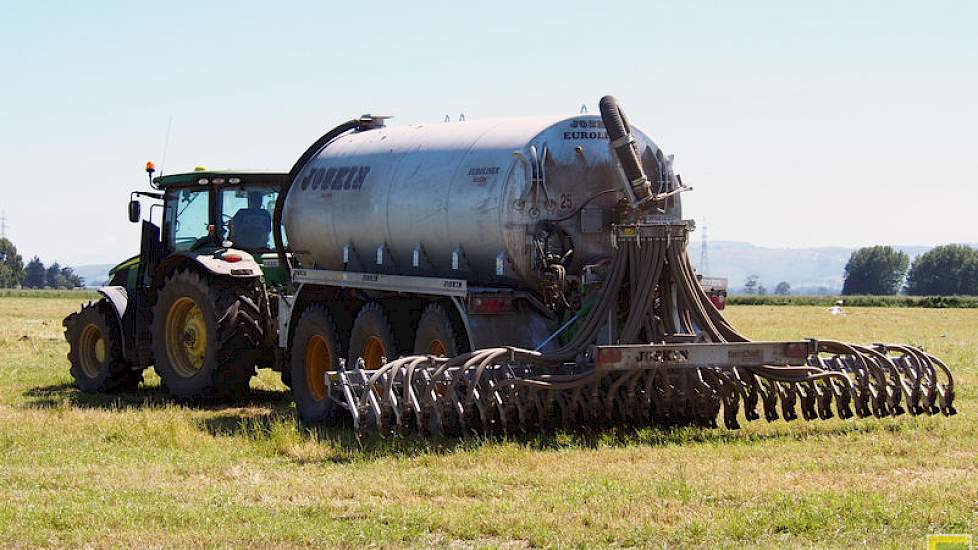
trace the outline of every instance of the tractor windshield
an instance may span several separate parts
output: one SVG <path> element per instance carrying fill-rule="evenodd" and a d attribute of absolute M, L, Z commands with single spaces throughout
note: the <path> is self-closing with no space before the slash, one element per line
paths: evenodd
<path fill-rule="evenodd" d="M 221 234 L 233 243 L 235 247 L 249 250 L 274 249 L 274 243 L 272 236 L 272 216 L 278 192 L 277 188 L 266 186 L 243 186 L 221 189 L 219 204 L 221 219 Z"/>
<path fill-rule="evenodd" d="M 167 230 L 169 248 L 176 251 L 190 249 L 197 240 L 208 235 L 209 216 L 208 191 L 205 187 L 204 189 L 181 189 L 171 193 L 167 193 L 165 212 L 165 223 Z"/>

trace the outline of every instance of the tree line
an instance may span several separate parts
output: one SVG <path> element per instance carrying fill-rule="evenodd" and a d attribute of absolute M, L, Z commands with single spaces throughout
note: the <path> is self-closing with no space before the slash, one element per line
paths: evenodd
<path fill-rule="evenodd" d="M 763 296 L 768 294 L 768 289 L 761 283 L 758 275 L 752 275 L 754 274 L 748 276 L 744 284 L 744 290 L 745 294 Z M 789 283 L 785 281 L 780 281 L 775 287 L 773 291 L 773 295 L 786 296 L 791 294 L 791 287 Z"/>
<path fill-rule="evenodd" d="M 908 295 L 927 296 L 978 295 L 978 250 L 966 245 L 951 244 L 936 247 L 917 257 L 911 265 L 907 254 L 890 246 L 865 247 L 853 252 L 845 268 L 845 279 L 842 294 L 847 295 L 894 295 L 902 290 Z"/>
<path fill-rule="evenodd" d="M 978 249 L 966 245 L 951 244 L 936 247 L 916 258 L 912 264 L 907 254 L 892 247 L 881 245 L 861 248 L 852 253 L 844 269 L 843 295 L 889 296 L 902 293 L 913 296 L 978 296 Z M 770 293 L 760 281 L 758 275 L 749 275 L 744 284 L 744 294 L 762 296 Z M 791 295 L 791 286 L 782 280 L 774 289 L 773 295 Z"/>
<path fill-rule="evenodd" d="M 23 259 L 12 242 L 5 238 L 0 238 L 0 288 L 76 288 L 84 285 L 84 279 L 75 273 L 70 266 L 61 266 L 57 261 L 46 267 L 38 256 L 34 256 L 25 266 Z"/>

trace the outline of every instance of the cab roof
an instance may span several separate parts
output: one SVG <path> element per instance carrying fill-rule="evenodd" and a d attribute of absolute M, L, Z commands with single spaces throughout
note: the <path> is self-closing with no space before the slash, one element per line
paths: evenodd
<path fill-rule="evenodd" d="M 279 186 L 286 181 L 288 173 L 223 170 L 205 170 L 159 176 L 153 179 L 153 183 L 159 187 L 164 188 L 176 186 L 205 185 L 212 183 L 223 185 L 238 185 L 251 184 Z"/>

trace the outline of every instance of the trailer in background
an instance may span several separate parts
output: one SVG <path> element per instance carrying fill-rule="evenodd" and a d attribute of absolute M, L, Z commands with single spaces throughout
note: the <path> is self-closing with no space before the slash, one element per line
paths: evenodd
<path fill-rule="evenodd" d="M 698 275 L 699 282 L 704 291 L 710 299 L 711 303 L 719 310 L 724 310 L 727 296 L 728 279 L 723 277 L 709 277 Z"/>

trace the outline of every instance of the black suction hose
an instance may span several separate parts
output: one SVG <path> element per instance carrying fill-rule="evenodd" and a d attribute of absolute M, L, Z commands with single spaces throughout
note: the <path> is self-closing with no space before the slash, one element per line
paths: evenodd
<path fill-rule="evenodd" d="M 635 206 L 653 197 L 651 186 L 641 164 L 640 157 L 626 119 L 616 99 L 611 95 L 602 97 L 599 103 L 600 112 L 612 147 L 615 151 L 620 161 L 631 188 L 630 196 L 635 198 Z"/>
<path fill-rule="evenodd" d="M 298 159 L 290 171 L 286 180 L 283 184 L 278 195 L 273 213 L 273 238 L 280 266 L 284 267 L 287 284 L 291 279 L 291 268 L 283 241 L 282 228 L 282 217 L 285 200 L 292 185 L 304 166 L 330 142 L 341 135 L 351 130 L 358 129 L 364 121 L 360 119 L 354 119 L 337 126 L 322 136 L 309 147 Z"/>

